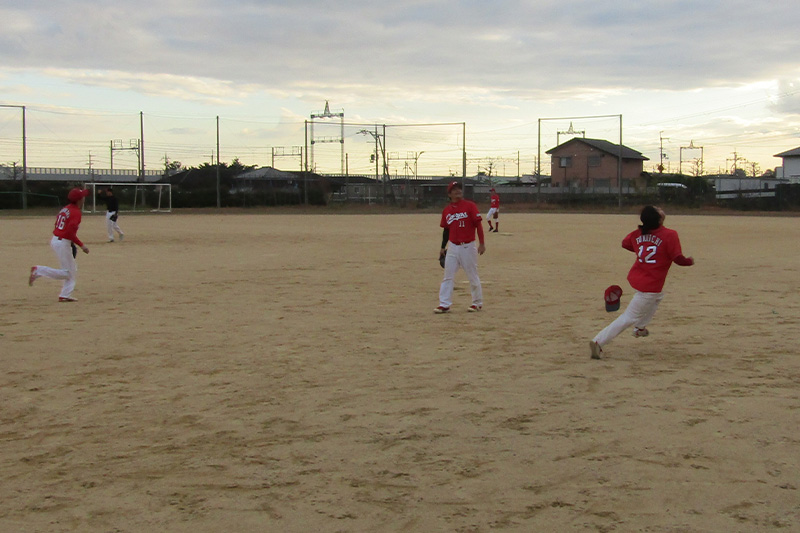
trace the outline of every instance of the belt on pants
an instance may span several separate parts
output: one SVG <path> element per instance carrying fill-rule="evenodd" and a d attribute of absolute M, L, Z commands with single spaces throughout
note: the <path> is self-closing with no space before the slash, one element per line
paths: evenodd
<path fill-rule="evenodd" d="M 474 240 L 470 240 L 472 241 L 467 241 L 455 242 L 451 241 L 452 244 L 457 245 L 462 245 L 469 244 L 474 242 Z"/>

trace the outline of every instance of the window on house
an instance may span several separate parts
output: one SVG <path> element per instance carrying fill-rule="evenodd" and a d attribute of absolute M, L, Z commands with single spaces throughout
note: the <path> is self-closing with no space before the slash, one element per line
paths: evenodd
<path fill-rule="evenodd" d="M 597 167 L 601 166 L 601 156 L 589 156 L 588 159 L 588 166 L 591 167 Z"/>
<path fill-rule="evenodd" d="M 571 167 L 572 165 L 572 157 L 560 157 L 559 160 L 559 166 L 560 168 L 564 168 Z"/>

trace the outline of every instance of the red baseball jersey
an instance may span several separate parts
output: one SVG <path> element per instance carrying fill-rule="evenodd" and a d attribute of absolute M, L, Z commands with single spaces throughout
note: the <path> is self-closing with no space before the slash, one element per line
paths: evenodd
<path fill-rule="evenodd" d="M 58 215 L 55 224 L 53 235 L 61 238 L 70 240 L 78 246 L 82 247 L 83 243 L 78 238 L 77 233 L 81 220 L 82 215 L 81 210 L 76 204 L 70 203 L 61 210 Z"/>
<path fill-rule="evenodd" d="M 681 244 L 677 232 L 662 226 L 643 236 L 639 228 L 626 236 L 622 242 L 622 247 L 637 254 L 636 260 L 630 270 L 627 279 L 633 288 L 641 292 L 661 292 L 663 288 L 669 270 L 674 260 L 682 256 Z"/>
<path fill-rule="evenodd" d="M 499 208 L 500 204 L 500 200 L 499 195 L 496 194 L 496 193 L 491 195 L 490 202 L 490 208 Z"/>
<path fill-rule="evenodd" d="M 468 200 L 462 199 L 457 202 L 448 204 L 443 211 L 440 226 L 443 228 L 449 228 L 449 241 L 456 243 L 462 243 L 471 242 L 475 240 L 476 227 L 481 227 L 481 222 L 482 218 L 475 203 Z"/>

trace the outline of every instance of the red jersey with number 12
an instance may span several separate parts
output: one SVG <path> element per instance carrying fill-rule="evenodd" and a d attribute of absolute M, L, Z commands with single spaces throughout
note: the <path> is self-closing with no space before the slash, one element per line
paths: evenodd
<path fill-rule="evenodd" d="M 680 240 L 676 231 L 662 226 L 643 236 L 639 228 L 626 236 L 622 242 L 622 247 L 635 253 L 637 258 L 627 277 L 628 281 L 635 290 L 642 292 L 661 292 L 663 288 L 669 270 L 674 260 L 682 255 Z"/>
<path fill-rule="evenodd" d="M 464 243 L 474 241 L 475 237 L 476 227 L 480 226 L 482 218 L 475 203 L 468 200 L 462 199 L 457 202 L 448 204 L 443 211 L 440 226 L 443 228 L 449 228 L 449 241 L 456 243 Z"/>

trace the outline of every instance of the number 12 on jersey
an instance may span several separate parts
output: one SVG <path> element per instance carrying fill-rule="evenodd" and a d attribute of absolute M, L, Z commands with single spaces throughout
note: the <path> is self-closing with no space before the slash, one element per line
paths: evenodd
<path fill-rule="evenodd" d="M 657 262 L 654 258 L 657 251 L 657 247 L 653 245 L 649 246 L 640 245 L 638 251 L 638 261 L 644 263 L 653 264 Z"/>

